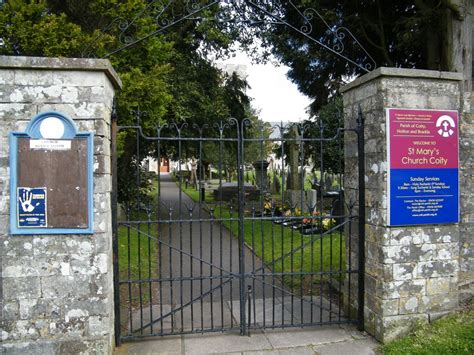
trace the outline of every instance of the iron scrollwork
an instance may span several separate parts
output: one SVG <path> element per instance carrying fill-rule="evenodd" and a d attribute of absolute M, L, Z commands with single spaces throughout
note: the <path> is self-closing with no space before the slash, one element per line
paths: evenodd
<path fill-rule="evenodd" d="M 240 23 L 252 27 L 257 25 L 284 26 L 300 34 L 312 43 L 345 60 L 363 71 L 368 72 L 376 68 L 376 62 L 355 36 L 347 27 L 331 24 L 313 7 L 302 9 L 291 1 L 285 2 L 300 18 L 299 24 L 291 23 L 284 19 L 282 7 L 285 3 L 265 0 L 214 0 L 210 1 L 188 0 L 184 1 L 168 0 L 152 0 L 131 19 L 119 18 L 115 19 L 103 29 L 102 33 L 94 38 L 86 47 L 83 52 L 84 57 L 92 56 L 91 49 L 107 32 L 115 33 L 120 46 L 106 54 L 103 58 L 107 58 L 131 47 L 153 36 L 160 34 L 185 21 L 215 21 L 219 23 Z M 136 36 L 135 32 L 139 33 L 136 28 L 138 20 L 147 12 L 154 14 L 156 28 L 149 33 Z M 320 21 L 325 29 L 325 34 L 329 39 L 322 41 L 321 34 L 315 33 L 314 24 L 316 20 Z M 361 55 L 357 58 L 351 58 L 346 49 L 347 42 L 351 44 Z M 214 9 L 214 15 L 206 16 L 205 11 Z"/>

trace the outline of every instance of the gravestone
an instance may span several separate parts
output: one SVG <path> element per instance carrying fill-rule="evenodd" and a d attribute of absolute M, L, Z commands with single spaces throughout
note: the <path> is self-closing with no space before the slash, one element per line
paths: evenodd
<path fill-rule="evenodd" d="M 239 194 L 238 183 L 234 182 L 224 182 L 219 188 L 214 190 L 213 193 L 214 199 L 217 201 L 225 201 L 238 200 Z M 244 195 L 246 200 L 253 200 L 258 199 L 260 192 L 253 184 L 244 183 Z"/>
<path fill-rule="evenodd" d="M 195 188 L 197 188 L 197 163 L 195 159 L 193 158 L 192 157 L 191 164 L 191 185 Z"/>
<path fill-rule="evenodd" d="M 317 194 L 318 194 L 317 190 L 313 189 L 310 189 L 306 191 L 306 203 L 310 211 L 310 212 L 314 212 L 316 210 L 317 204 Z"/>
<path fill-rule="evenodd" d="M 287 181 L 287 189 L 285 192 L 285 201 L 289 202 L 291 206 L 294 206 L 302 209 L 303 212 L 307 212 L 308 210 L 304 194 L 302 194 L 302 188 L 303 190 L 301 175 L 304 171 L 299 172 L 299 145 L 297 141 L 300 137 L 296 127 L 292 127 L 290 134 L 288 157 L 289 163 L 289 169 Z"/>
<path fill-rule="evenodd" d="M 272 193 L 280 193 L 281 187 L 281 185 L 279 177 L 280 176 L 275 173 L 273 175 L 272 189 Z"/>
<path fill-rule="evenodd" d="M 269 164 L 267 161 L 263 160 L 260 161 L 255 161 L 252 165 L 254 166 L 255 170 L 256 183 L 257 187 L 261 190 L 262 193 L 266 193 L 268 184 L 267 181 L 267 171 Z"/>

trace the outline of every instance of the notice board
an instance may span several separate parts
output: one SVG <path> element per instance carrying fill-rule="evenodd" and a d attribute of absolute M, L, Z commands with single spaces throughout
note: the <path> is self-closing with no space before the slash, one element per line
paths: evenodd
<path fill-rule="evenodd" d="M 25 132 L 12 132 L 10 136 L 11 155 L 10 159 L 11 177 L 11 209 L 10 218 L 12 234 L 80 234 L 93 232 L 93 182 L 92 178 L 93 140 L 92 132 L 77 132 L 74 122 L 59 112 L 46 112 L 35 117 L 28 126 Z"/>
<path fill-rule="evenodd" d="M 386 112 L 387 128 L 388 177 L 387 220 L 389 226 L 436 224 L 459 223 L 459 155 L 458 112 L 450 110 L 404 109 L 388 108 Z"/>

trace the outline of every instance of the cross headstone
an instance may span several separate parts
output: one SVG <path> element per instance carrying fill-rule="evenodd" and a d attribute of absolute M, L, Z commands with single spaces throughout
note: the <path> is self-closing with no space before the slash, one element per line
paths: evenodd
<path fill-rule="evenodd" d="M 192 158 L 191 163 L 191 184 L 195 187 L 197 187 L 197 163 L 195 159 L 196 158 Z"/>
<path fill-rule="evenodd" d="M 300 175 L 298 171 L 299 165 L 299 146 L 297 142 L 299 135 L 296 127 L 292 127 L 290 134 L 290 139 L 288 155 L 289 165 L 289 172 L 287 182 L 287 190 L 299 190 L 302 188 Z"/>

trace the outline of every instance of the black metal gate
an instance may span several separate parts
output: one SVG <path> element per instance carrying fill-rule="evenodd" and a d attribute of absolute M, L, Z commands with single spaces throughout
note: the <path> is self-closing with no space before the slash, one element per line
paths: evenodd
<path fill-rule="evenodd" d="M 281 328 L 343 323 L 363 323 L 364 209 L 358 210 L 364 203 L 364 154 L 363 119 L 360 113 L 354 129 L 339 128 L 329 133 L 323 124 L 306 125 L 294 124 L 271 126 L 257 122 L 231 120 L 214 126 L 188 127 L 186 123 L 164 125 L 147 132 L 138 122 L 136 126 L 119 127 L 113 122 L 112 137 L 114 188 L 114 259 L 116 326 L 117 341 L 160 335 L 213 332 L 237 329 L 242 335 L 258 328 Z M 353 134 L 358 139 L 359 181 L 352 186 L 344 180 L 343 140 Z M 133 172 L 117 165 L 117 131 L 131 139 L 136 151 L 127 166 L 133 166 Z M 160 173 L 159 163 L 164 158 L 170 159 L 170 173 Z M 351 260 L 353 248 L 358 248 L 359 260 Z M 360 192 L 353 198 L 344 193 L 349 189 Z M 145 151 L 154 151 L 153 156 L 143 155 Z"/>

